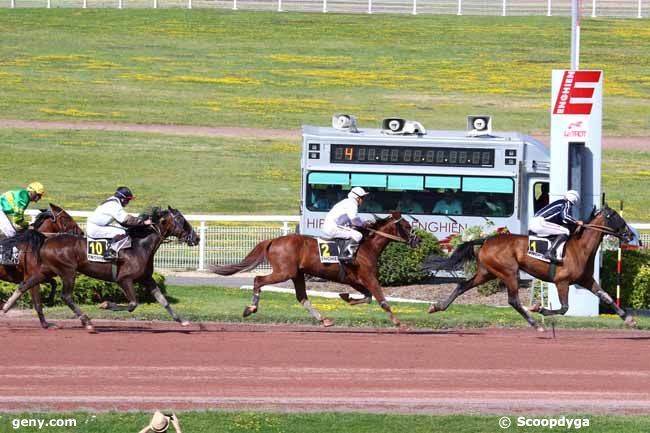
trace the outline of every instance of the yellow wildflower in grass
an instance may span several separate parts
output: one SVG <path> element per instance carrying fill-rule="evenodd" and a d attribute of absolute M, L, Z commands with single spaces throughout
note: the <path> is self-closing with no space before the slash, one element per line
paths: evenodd
<path fill-rule="evenodd" d="M 123 115 L 123 113 L 115 111 L 114 111 L 110 113 L 110 116 L 113 117 L 122 117 Z"/>
<path fill-rule="evenodd" d="M 294 154 L 300 151 L 300 145 L 292 143 L 273 143 L 270 145 L 264 147 L 267 149 L 273 154 L 283 153 L 290 154 Z"/>
<path fill-rule="evenodd" d="M 124 74 L 120 77 L 126 79 L 133 79 L 139 81 L 159 81 L 166 80 L 166 77 L 165 77 L 158 75 L 149 74 L 135 73 L 131 73 L 129 74 Z"/>
<path fill-rule="evenodd" d="M 112 62 L 93 59 L 85 63 L 84 66 L 87 69 L 101 70 L 108 69 L 112 69 L 121 68 L 122 66 L 118 64 Z"/>
<path fill-rule="evenodd" d="M 85 55 L 71 54 L 52 54 L 50 55 L 45 55 L 33 56 L 33 60 L 41 62 L 45 62 L 62 61 L 64 62 L 69 61 L 76 61 L 86 59 L 90 57 Z"/>
<path fill-rule="evenodd" d="M 228 105 L 239 110 L 256 113 L 260 115 L 272 115 L 278 111 L 286 113 L 303 113 L 307 111 L 330 111 L 334 109 L 334 105 L 330 101 L 311 99 L 268 98 L 246 97 L 235 97 L 231 99 L 223 101 L 224 105 Z"/>
<path fill-rule="evenodd" d="M 38 109 L 43 113 L 55 115 L 61 115 L 69 117 L 81 118 L 90 117 L 104 117 L 105 115 L 101 113 L 91 112 L 87 112 L 71 108 L 63 110 L 59 110 L 46 107 Z"/>
<path fill-rule="evenodd" d="M 171 60 L 171 59 L 166 58 L 162 57 L 154 57 L 142 56 L 138 56 L 132 58 L 133 61 L 141 63 L 152 63 L 167 62 Z"/>
<path fill-rule="evenodd" d="M 254 79 L 243 77 L 226 77 L 216 78 L 193 76 L 178 76 L 171 78 L 171 81 L 197 83 L 235 85 L 260 85 L 261 81 Z"/>
<path fill-rule="evenodd" d="M 349 62 L 353 59 L 351 56 L 313 56 L 289 54 L 273 54 L 265 57 L 278 62 L 296 64 L 309 64 L 332 65 Z"/>

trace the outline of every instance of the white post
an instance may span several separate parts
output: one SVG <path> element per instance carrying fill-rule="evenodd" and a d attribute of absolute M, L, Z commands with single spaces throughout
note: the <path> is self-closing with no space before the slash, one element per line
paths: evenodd
<path fill-rule="evenodd" d="M 278 12 L 282 12 L 283 11 L 282 6 L 282 0 L 278 0 L 278 6 L 277 10 Z"/>
<path fill-rule="evenodd" d="M 118 3 L 118 9 L 122 9 L 123 5 L 123 0 L 119 0 Z"/>
<path fill-rule="evenodd" d="M 153 0 L 153 8 L 156 9 L 158 8 L 158 0 Z"/>
<path fill-rule="evenodd" d="M 372 0 L 368 0 L 368 14 L 372 14 Z"/>
<path fill-rule="evenodd" d="M 638 13 L 637 18 L 642 18 L 642 0 L 638 0 Z"/>
<path fill-rule="evenodd" d="M 233 0 L 233 5 L 232 10 L 237 10 L 237 0 Z"/>
<path fill-rule="evenodd" d="M 51 0 L 47 0 L 47 8 L 50 9 L 51 7 Z"/>
<path fill-rule="evenodd" d="M 592 0 L 592 12 L 591 17 L 594 18 L 596 17 L 596 0 Z"/>
<path fill-rule="evenodd" d="M 205 220 L 200 222 L 199 234 L 200 238 L 199 243 L 199 257 L 198 270 L 202 272 L 205 268 L 205 237 L 206 231 Z"/>
<path fill-rule="evenodd" d="M 192 9 L 192 0 L 188 0 L 188 9 Z"/>
<path fill-rule="evenodd" d="M 547 16 L 549 16 L 550 17 L 552 13 L 551 11 L 552 9 L 552 0 L 548 0 L 547 3 Z"/>
<path fill-rule="evenodd" d="M 11 8 L 15 8 L 15 0 L 11 0 Z"/>
<path fill-rule="evenodd" d="M 503 0 L 502 3 L 502 16 L 506 17 L 506 8 L 507 6 L 506 1 L 508 0 Z"/>
<path fill-rule="evenodd" d="M 580 4 L 579 0 L 572 0 L 572 22 L 571 45 L 571 70 L 578 70 L 579 68 L 580 37 Z"/>
<path fill-rule="evenodd" d="M 417 0 L 413 0 L 413 4 L 412 15 L 417 15 Z"/>
<path fill-rule="evenodd" d="M 85 9 L 87 8 L 87 0 L 83 0 L 82 8 Z"/>
<path fill-rule="evenodd" d="M 322 11 L 323 13 L 327 13 L 327 0 L 323 0 L 323 7 Z"/>
<path fill-rule="evenodd" d="M 458 0 L 458 4 L 457 15 L 462 15 L 462 0 Z"/>
<path fill-rule="evenodd" d="M 289 230 L 288 227 L 288 223 L 289 222 L 285 221 L 283 223 L 283 236 L 289 235 L 288 234 Z"/>

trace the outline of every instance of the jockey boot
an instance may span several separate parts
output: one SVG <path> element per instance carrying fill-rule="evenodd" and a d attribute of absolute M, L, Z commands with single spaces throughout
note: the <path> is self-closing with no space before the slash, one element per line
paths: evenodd
<path fill-rule="evenodd" d="M 349 239 L 342 253 L 339 257 L 339 261 L 345 263 L 350 263 L 354 261 L 355 255 L 359 245 L 355 240 Z"/>
<path fill-rule="evenodd" d="M 560 245 L 567 240 L 568 240 L 569 236 L 564 234 L 560 234 L 553 241 L 551 245 L 546 253 L 545 257 L 549 259 L 551 263 L 558 264 L 562 264 L 562 259 L 557 259 L 557 250 Z"/>
<path fill-rule="evenodd" d="M 110 241 L 108 245 L 107 249 L 104 253 L 103 258 L 106 260 L 112 261 L 117 259 L 118 257 L 118 253 L 113 249 L 113 245 L 127 236 L 126 234 L 118 234 L 113 237 Z"/>

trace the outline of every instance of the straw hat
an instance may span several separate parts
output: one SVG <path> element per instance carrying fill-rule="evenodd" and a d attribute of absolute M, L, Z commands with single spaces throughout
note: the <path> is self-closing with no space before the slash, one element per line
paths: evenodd
<path fill-rule="evenodd" d="M 156 411 L 154 414 L 150 423 L 150 428 L 153 432 L 158 433 L 163 433 L 167 431 L 170 422 L 169 418 L 159 411 Z"/>

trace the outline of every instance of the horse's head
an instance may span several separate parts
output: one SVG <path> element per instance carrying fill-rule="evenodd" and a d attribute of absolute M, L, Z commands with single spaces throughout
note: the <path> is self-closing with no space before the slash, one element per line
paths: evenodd
<path fill-rule="evenodd" d="M 399 211 L 394 211 L 387 218 L 379 219 L 374 223 L 374 229 L 379 232 L 395 236 L 413 248 L 417 247 L 420 243 L 420 239 L 415 232 L 414 229 Z"/>
<path fill-rule="evenodd" d="M 170 236 L 174 236 L 191 246 L 195 246 L 199 243 L 200 239 L 188 221 L 184 217 L 181 212 L 177 209 L 169 207 L 166 211 L 156 212 L 152 215 L 152 220 L 154 224 L 158 226 L 160 231 L 165 237 Z"/>
<path fill-rule="evenodd" d="M 626 242 L 630 242 L 634 237 L 633 232 L 629 229 L 628 225 L 625 221 L 615 210 L 610 208 L 605 204 L 604 207 L 598 212 L 594 218 L 594 220 L 601 218 L 604 225 L 612 231 L 612 235 L 622 239 Z"/>
<path fill-rule="evenodd" d="M 50 203 L 49 205 L 49 209 L 43 210 L 37 215 L 32 227 L 42 233 L 67 233 L 77 235 L 83 235 L 83 231 L 80 227 L 68 213 L 57 205 Z"/>

